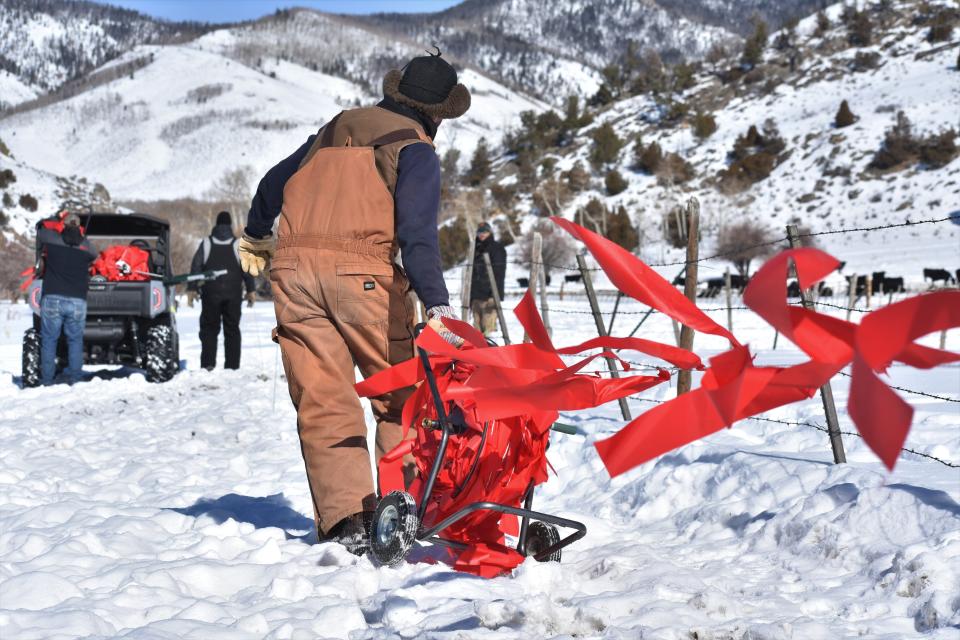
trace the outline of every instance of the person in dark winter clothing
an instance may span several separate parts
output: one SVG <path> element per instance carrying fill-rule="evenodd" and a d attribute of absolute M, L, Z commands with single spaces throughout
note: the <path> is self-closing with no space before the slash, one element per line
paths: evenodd
<path fill-rule="evenodd" d="M 83 234 L 78 215 L 69 212 L 63 220 L 64 226 L 61 232 L 43 226 L 38 233 L 38 241 L 41 245 L 42 257 L 41 271 L 43 278 L 41 294 L 41 384 L 52 385 L 55 377 L 57 346 L 62 330 L 67 342 L 68 365 L 65 371 L 67 382 L 72 385 L 82 377 L 83 339 L 87 307 L 86 302 L 90 275 L 89 268 L 97 254 Z"/>
<path fill-rule="evenodd" d="M 192 260 L 191 274 L 209 270 L 226 270 L 227 274 L 202 284 L 192 283 L 188 286 L 188 303 L 191 307 L 199 288 L 202 308 L 200 317 L 201 367 L 210 371 L 215 367 L 218 337 L 222 323 L 224 337 L 224 368 L 229 369 L 239 369 L 241 348 L 240 316 L 245 287 L 248 307 L 252 307 L 255 300 L 255 279 L 241 269 L 238 250 L 238 241 L 233 232 L 230 212 L 222 211 L 218 215 L 211 234 L 201 242 Z"/>
<path fill-rule="evenodd" d="M 506 252 L 504 247 L 493 238 L 491 226 L 485 222 L 478 226 L 475 247 L 470 295 L 470 304 L 474 320 L 474 326 L 486 335 L 496 330 L 498 321 L 492 287 L 490 282 L 483 255 L 488 253 L 493 268 L 497 293 L 502 299 L 504 288 L 506 265 Z"/>
<path fill-rule="evenodd" d="M 369 548 L 369 524 L 377 504 L 367 448 L 367 428 L 354 384 L 355 365 L 366 378 L 413 356 L 413 308 L 408 293 L 411 286 L 427 309 L 428 325 L 445 335 L 441 317 L 454 317 L 443 278 L 439 251 L 438 224 L 441 172 L 433 140 L 441 120 L 460 117 L 469 109 L 471 95 L 439 53 L 415 58 L 401 70 L 388 71 L 383 81 L 384 99 L 375 106 L 342 111 L 293 154 L 266 173 L 252 202 L 239 253 L 245 270 L 255 275 L 269 265 L 278 326 L 275 334 L 281 350 L 291 398 L 297 410 L 298 430 L 320 540 L 336 541 L 360 556 Z M 402 408 L 413 388 L 371 399 L 376 422 L 376 461 L 403 441 Z M 276 239 L 271 232 L 277 215 L 280 219 Z M 398 250 L 403 268 L 396 263 Z"/>

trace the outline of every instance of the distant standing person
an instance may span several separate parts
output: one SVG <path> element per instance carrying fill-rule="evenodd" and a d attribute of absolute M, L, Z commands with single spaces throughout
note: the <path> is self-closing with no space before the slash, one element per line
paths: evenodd
<path fill-rule="evenodd" d="M 202 369 L 213 370 L 216 364 L 217 346 L 221 323 L 223 328 L 225 357 L 224 369 L 239 369 L 241 346 L 240 318 L 245 286 L 248 307 L 252 307 L 255 300 L 255 279 L 243 271 L 240 266 L 237 239 L 234 235 L 230 212 L 222 211 L 218 215 L 211 234 L 201 242 L 192 260 L 191 273 L 198 273 L 209 270 L 226 270 L 227 274 L 202 284 L 192 283 L 188 286 L 188 302 L 191 307 L 199 289 L 201 302 L 200 328 L 201 354 L 200 362 Z"/>
<path fill-rule="evenodd" d="M 67 384 L 73 384 L 81 379 L 83 360 L 83 338 L 87 308 L 86 301 L 90 276 L 89 267 L 97 255 L 84 235 L 80 225 L 80 218 L 74 213 L 69 213 L 63 218 L 64 226 L 61 232 L 44 227 L 37 233 L 42 252 L 41 327 L 41 382 L 44 386 L 53 384 L 56 370 L 57 345 L 62 331 L 67 341 L 68 365 L 65 372 Z"/>
<path fill-rule="evenodd" d="M 478 225 L 476 238 L 470 296 L 470 300 L 474 321 L 474 326 L 486 335 L 496 331 L 498 321 L 493 293 L 483 254 L 488 254 L 493 268 L 498 295 L 503 298 L 506 264 L 506 252 L 504 247 L 493 238 L 491 226 L 485 222 Z"/>

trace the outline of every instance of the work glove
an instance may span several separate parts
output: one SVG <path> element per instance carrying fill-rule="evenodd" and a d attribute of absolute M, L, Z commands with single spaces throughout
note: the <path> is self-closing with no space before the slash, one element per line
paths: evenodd
<path fill-rule="evenodd" d="M 242 270 L 250 275 L 255 277 L 266 271 L 274 254 L 277 240 L 271 235 L 261 239 L 255 238 L 244 233 L 238 244 L 238 251 Z"/>
<path fill-rule="evenodd" d="M 247 306 L 249 308 L 253 307 L 256 299 L 256 293 L 251 291 L 246 294 Z"/>
<path fill-rule="evenodd" d="M 197 296 L 196 292 L 192 291 L 187 291 L 187 303 L 188 307 L 193 308 Z"/>
<path fill-rule="evenodd" d="M 440 318 L 446 317 L 455 318 L 455 313 L 453 308 L 448 305 L 436 305 L 427 310 L 428 321 L 426 325 L 435 331 L 447 342 L 455 347 L 459 347 L 463 344 L 463 340 L 458 336 L 447 329 Z"/>

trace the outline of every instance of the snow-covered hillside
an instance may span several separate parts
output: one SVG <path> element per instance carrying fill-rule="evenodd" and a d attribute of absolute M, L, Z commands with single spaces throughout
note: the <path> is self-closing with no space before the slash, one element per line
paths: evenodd
<path fill-rule="evenodd" d="M 802 21 L 796 32 L 808 48 L 795 73 L 779 67 L 776 51 L 768 52 L 767 76 L 778 80 L 768 92 L 751 89 L 724 98 L 724 87 L 714 74 L 701 72 L 697 85 L 676 97 L 692 106 L 721 102 L 713 112 L 718 130 L 705 140 L 697 140 L 690 126 L 665 126 L 660 123 L 662 107 L 645 94 L 616 102 L 602 112 L 591 126 L 580 131 L 573 147 L 556 153 L 558 171 L 569 170 L 577 160 L 588 166 L 594 130 L 609 122 L 625 144 L 616 162 L 598 172 L 592 188 L 575 195 L 562 209 L 569 218 L 592 198 L 598 198 L 612 210 L 623 204 L 645 237 L 644 257 L 651 262 L 682 259 L 683 253 L 662 243 L 661 222 L 666 213 L 692 196 L 700 200 L 703 232 L 701 255 L 712 254 L 720 228 L 743 219 L 755 220 L 777 237 L 783 236 L 786 224 L 795 218 L 816 233 L 845 228 L 870 227 L 946 217 L 960 206 L 960 157 L 942 168 L 926 169 L 919 164 L 900 171 L 880 173 L 867 168 L 899 110 L 905 113 L 919 136 L 957 128 L 960 99 L 960 71 L 956 68 L 957 49 L 944 49 L 918 59 L 917 54 L 933 48 L 925 39 L 928 27 L 910 24 L 914 2 L 895 4 L 897 25 L 879 34 L 873 46 L 854 49 L 844 46 L 833 53 L 818 53 L 832 37 L 834 49 L 845 36 L 837 24 L 843 5 L 835 5 L 826 12 L 835 27 L 822 38 L 813 36 L 815 17 Z M 885 270 L 919 286 L 923 267 L 944 267 L 952 271 L 960 265 L 960 226 L 940 223 L 889 233 L 827 235 L 817 238 L 818 244 L 847 261 L 847 273 Z M 786 159 L 767 177 L 739 193 L 727 195 L 717 187 L 717 175 L 728 166 L 735 140 L 754 125 L 760 130 L 768 119 L 774 122 L 786 144 Z M 685 184 L 674 184 L 636 169 L 635 146 L 639 136 L 645 145 L 657 142 L 665 153 L 676 152 L 693 166 L 695 177 Z M 612 167 L 626 177 L 628 188 L 613 197 L 605 194 L 602 175 Z M 853 125 L 838 129 L 833 121 L 842 100 L 847 100 L 857 119 Z M 878 68 L 855 71 L 854 58 L 877 54 Z M 719 260 L 701 265 L 701 277 L 719 275 L 725 267 Z"/>
<path fill-rule="evenodd" d="M 233 39 L 229 32 L 216 32 L 195 45 L 146 46 L 134 49 L 116 62 L 152 54 L 152 62 L 129 77 L 122 77 L 69 99 L 0 120 L 0 135 L 20 162 L 60 175 L 78 175 L 104 184 L 115 198 L 146 199 L 204 197 L 219 178 L 235 168 L 249 166 L 254 178 L 298 147 L 337 111 L 360 104 L 373 104 L 377 99 L 352 82 L 284 61 L 268 60 L 255 69 L 211 50 Z M 511 91 L 468 69 L 461 79 L 474 93 L 473 107 L 465 118 L 443 124 L 437 141 L 440 151 L 454 143 L 467 158 L 480 137 L 497 139 L 523 109 L 542 109 L 542 104 Z"/>
<path fill-rule="evenodd" d="M 47 216 L 54 212 L 56 207 L 64 201 L 77 200 L 96 206 L 109 203 L 110 195 L 102 185 L 77 176 L 65 177 L 43 171 L 0 153 L 0 184 L 6 184 L 0 190 L 0 209 L 7 217 L 9 229 L 17 234 L 26 235 L 32 230 L 34 224 L 39 218 Z"/>
<path fill-rule="evenodd" d="M 133 11 L 91 2 L 69 2 L 62 0 L 5 0 L 0 6 L 0 69 L 19 80 L 20 92 L 7 92 L 17 85 L 0 73 L 0 109 L 28 100 L 35 94 L 52 90 L 110 60 L 138 44 L 162 42 L 194 36 L 204 30 L 200 25 L 180 24 L 158 21 Z"/>

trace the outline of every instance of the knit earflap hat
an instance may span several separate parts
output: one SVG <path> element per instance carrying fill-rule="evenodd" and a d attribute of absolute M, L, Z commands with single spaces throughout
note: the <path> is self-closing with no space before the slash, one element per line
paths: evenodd
<path fill-rule="evenodd" d="M 442 57 L 438 47 L 436 54 L 417 57 L 412 60 L 401 70 L 390 70 L 383 79 L 383 94 L 402 104 L 412 107 L 434 119 L 451 119 L 460 117 L 469 109 L 471 101 L 470 93 L 464 85 L 458 83 L 457 71 Z"/>

